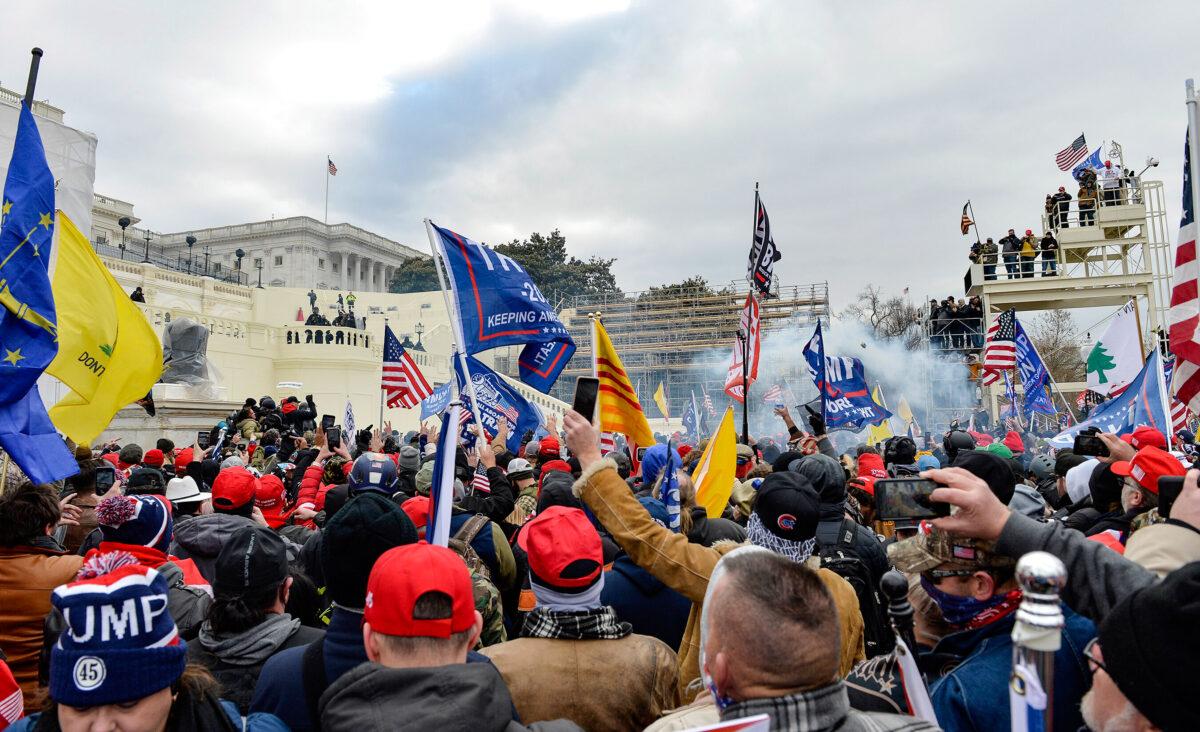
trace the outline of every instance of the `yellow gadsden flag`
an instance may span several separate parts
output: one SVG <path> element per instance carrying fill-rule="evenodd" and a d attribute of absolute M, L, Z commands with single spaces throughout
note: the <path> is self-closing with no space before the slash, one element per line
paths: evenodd
<path fill-rule="evenodd" d="M 654 394 L 654 400 L 664 418 L 669 421 L 670 418 L 664 385 L 660 382 Z"/>
<path fill-rule="evenodd" d="M 705 508 L 709 518 L 716 518 L 721 516 L 729 500 L 736 476 L 737 447 L 736 436 L 732 407 L 728 407 L 716 432 L 710 440 L 698 463 L 693 479 L 696 489 L 696 504 Z"/>
<path fill-rule="evenodd" d="M 890 423 L 890 419 L 885 419 L 878 424 L 869 426 L 867 444 L 871 445 L 875 445 L 884 441 L 894 436 Z M 872 400 L 878 405 L 884 407 L 879 387 L 877 385 L 872 392 Z"/>
<path fill-rule="evenodd" d="M 46 371 L 60 380 L 73 391 L 49 411 L 52 422 L 78 444 L 89 444 L 105 429 L 117 411 L 145 396 L 162 373 L 162 345 L 140 309 L 133 303 L 96 254 L 85 237 L 62 211 L 57 211 L 56 225 L 59 250 L 52 284 L 58 323 L 59 353 Z"/>
<path fill-rule="evenodd" d="M 597 319 L 593 321 L 593 350 L 596 363 L 596 373 L 600 383 L 598 400 L 600 429 L 605 432 L 622 433 L 633 442 L 644 447 L 653 445 L 655 441 L 636 394 L 619 357 L 601 323 Z"/>

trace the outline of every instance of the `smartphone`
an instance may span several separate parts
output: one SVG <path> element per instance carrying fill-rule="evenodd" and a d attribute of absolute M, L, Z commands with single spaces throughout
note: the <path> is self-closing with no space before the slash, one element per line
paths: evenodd
<path fill-rule="evenodd" d="M 576 383 L 572 405 L 572 409 L 591 422 L 595 420 L 595 413 L 598 401 L 599 379 L 594 377 L 578 377 Z"/>
<path fill-rule="evenodd" d="M 116 477 L 116 473 L 115 468 L 110 464 L 106 463 L 97 467 L 95 481 L 97 496 L 104 496 L 112 487 L 115 483 Z"/>
<path fill-rule="evenodd" d="M 893 521 L 907 519 L 930 519 L 949 515 L 950 504 L 930 501 L 929 495 L 940 486 L 935 481 L 919 478 L 878 479 L 875 484 L 876 518 L 882 521 Z"/>
<path fill-rule="evenodd" d="M 1170 518 L 1170 514 L 1173 504 L 1181 492 L 1184 480 L 1184 476 L 1165 476 L 1158 479 L 1158 513 L 1163 518 Z"/>
<path fill-rule="evenodd" d="M 207 449 L 210 445 L 210 441 L 211 431 L 198 431 L 196 439 L 196 444 L 202 449 Z"/>
<path fill-rule="evenodd" d="M 333 451 L 340 447 L 342 442 L 342 432 L 340 427 L 336 425 L 330 425 L 330 428 L 325 431 L 327 445 L 330 451 Z"/>
<path fill-rule="evenodd" d="M 335 426 L 336 416 L 327 414 L 322 416 L 321 423 L 322 430 L 327 433 Z"/>
<path fill-rule="evenodd" d="M 1108 457 L 1109 453 L 1108 449 L 1104 442 L 1098 437 L 1099 428 L 1090 428 L 1092 429 L 1082 431 L 1076 435 L 1074 442 L 1073 449 L 1074 454 L 1088 456 Z"/>
<path fill-rule="evenodd" d="M 644 458 L 645 453 L 647 449 L 646 447 L 639 447 L 637 450 L 637 458 L 640 463 Z"/>

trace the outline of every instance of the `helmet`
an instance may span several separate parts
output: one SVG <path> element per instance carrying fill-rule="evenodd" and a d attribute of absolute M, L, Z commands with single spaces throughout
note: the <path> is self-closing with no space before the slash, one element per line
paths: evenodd
<path fill-rule="evenodd" d="M 1055 461 L 1049 457 L 1044 455 L 1034 458 L 1029 465 L 1028 472 L 1033 474 L 1038 482 L 1048 479 L 1056 478 L 1055 469 Z"/>
<path fill-rule="evenodd" d="M 915 443 L 909 436 L 896 436 L 887 440 L 884 449 L 884 460 L 886 465 L 905 465 L 912 464 L 915 460 L 917 448 Z"/>
<path fill-rule="evenodd" d="M 948 459 L 952 464 L 960 451 L 967 451 L 975 449 L 976 445 L 975 438 L 965 431 L 960 429 L 952 429 L 944 435 L 943 446 Z"/>
<path fill-rule="evenodd" d="M 349 493 L 352 495 L 369 490 L 381 492 L 389 496 L 393 493 L 398 482 L 398 473 L 396 465 L 388 456 L 378 453 L 364 453 L 355 460 L 348 479 Z"/>

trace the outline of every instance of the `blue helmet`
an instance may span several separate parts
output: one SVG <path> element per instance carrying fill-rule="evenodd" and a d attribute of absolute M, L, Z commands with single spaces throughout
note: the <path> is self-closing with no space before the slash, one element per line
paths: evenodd
<path fill-rule="evenodd" d="M 389 456 L 379 453 L 364 453 L 355 460 L 348 479 L 349 493 L 353 495 L 367 490 L 382 492 L 389 496 L 395 491 L 398 483 L 398 473 L 396 465 Z"/>

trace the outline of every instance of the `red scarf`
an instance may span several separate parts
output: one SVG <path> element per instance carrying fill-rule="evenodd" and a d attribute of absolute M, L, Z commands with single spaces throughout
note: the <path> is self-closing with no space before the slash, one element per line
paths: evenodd
<path fill-rule="evenodd" d="M 130 554 L 143 566 L 157 569 L 163 564 L 169 561 L 177 565 L 183 573 L 183 583 L 190 586 L 207 587 L 210 583 L 202 575 L 193 560 L 174 557 L 152 547 L 115 542 L 102 541 L 98 548 L 90 550 L 85 557 L 85 561 L 99 554 L 103 554 L 114 551 L 121 551 Z"/>

